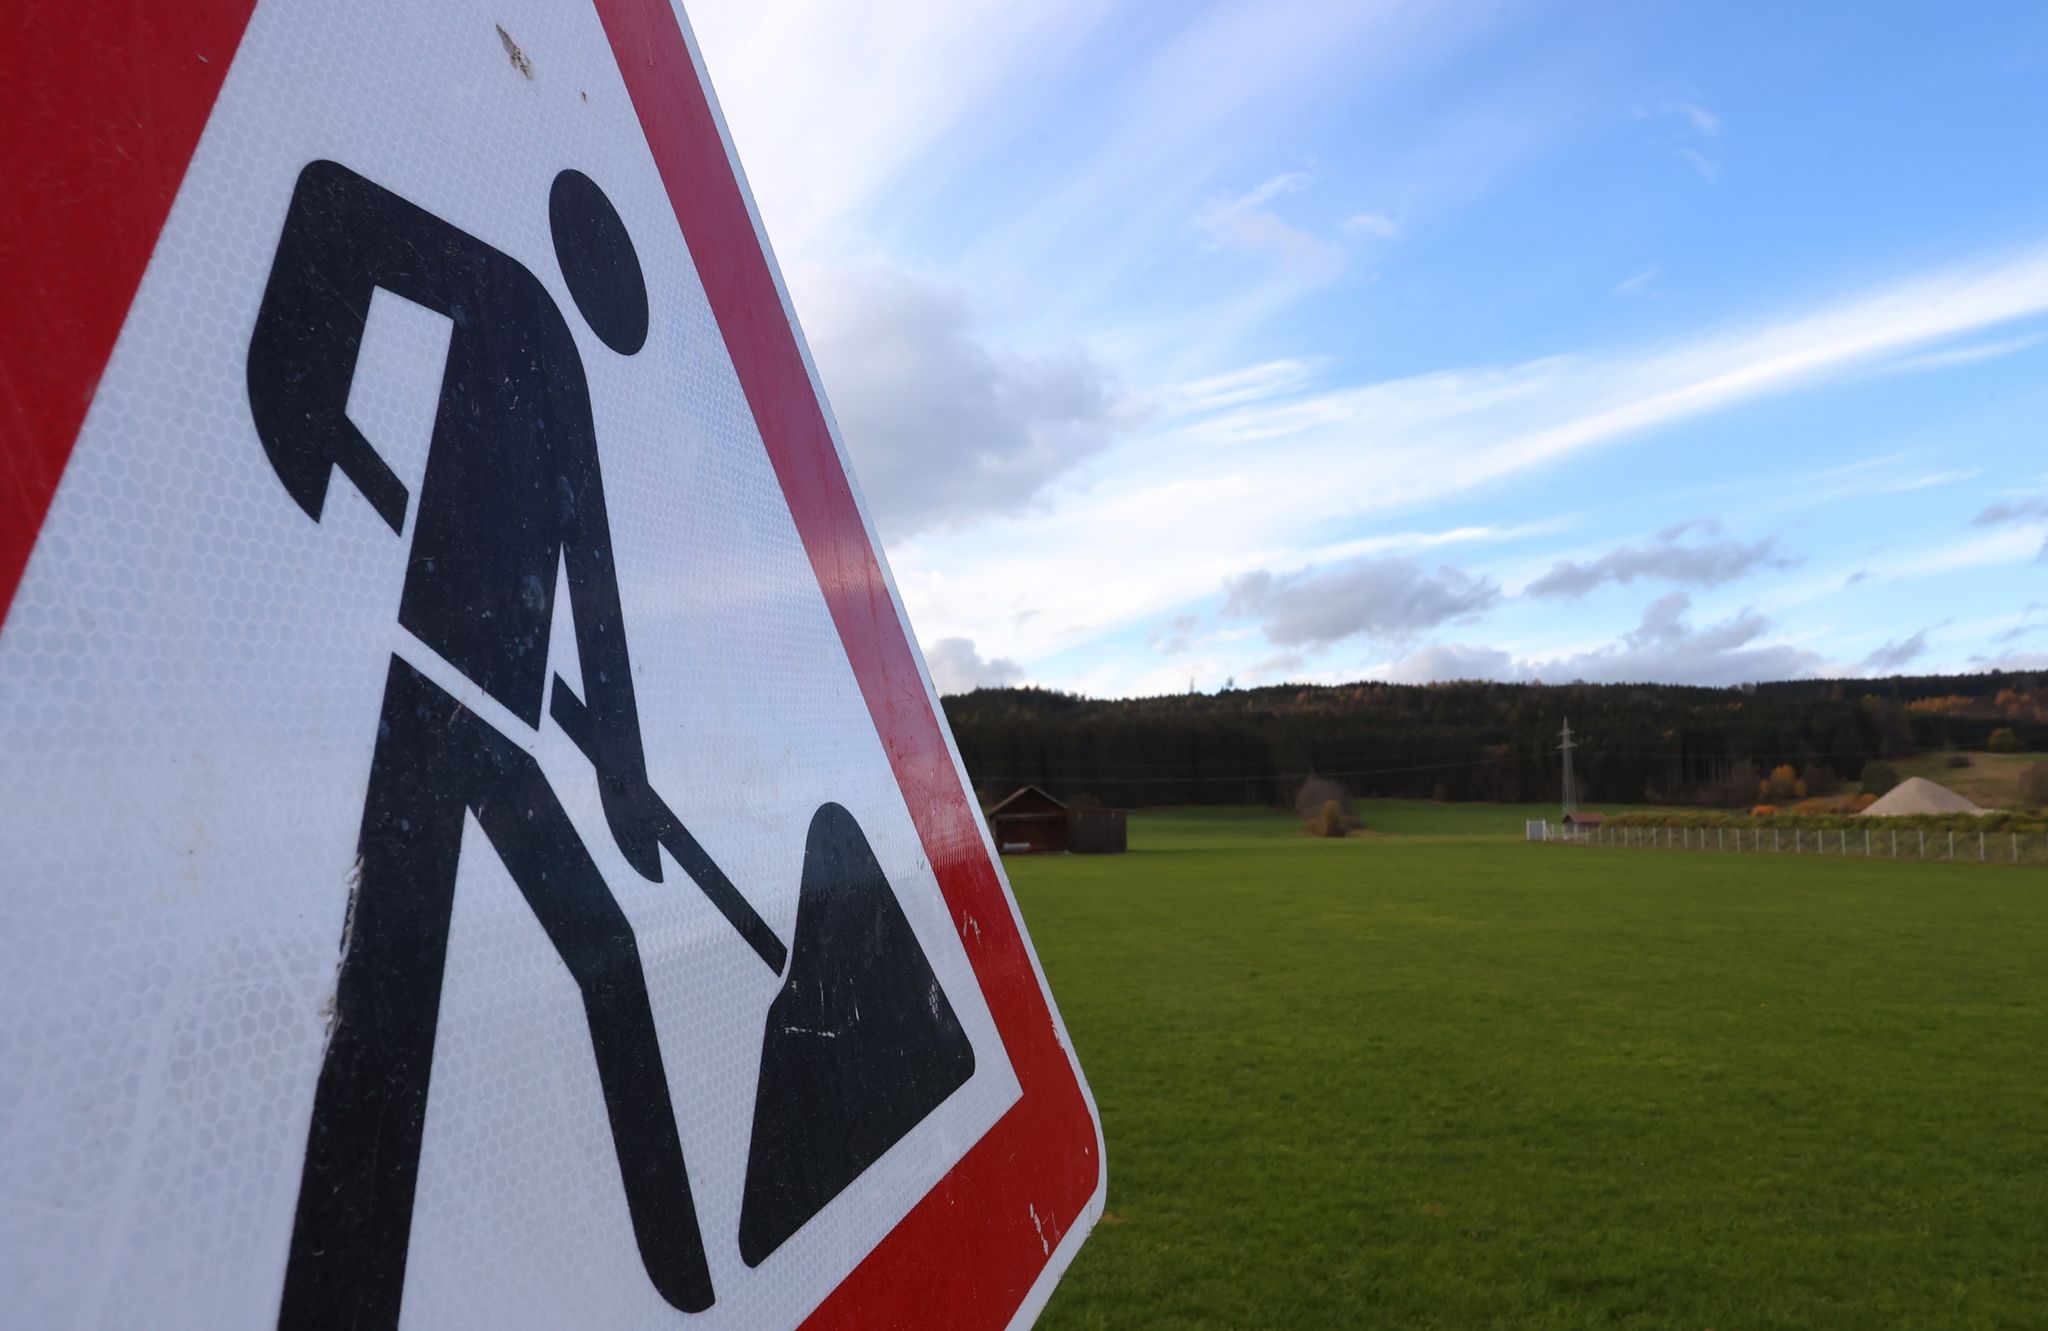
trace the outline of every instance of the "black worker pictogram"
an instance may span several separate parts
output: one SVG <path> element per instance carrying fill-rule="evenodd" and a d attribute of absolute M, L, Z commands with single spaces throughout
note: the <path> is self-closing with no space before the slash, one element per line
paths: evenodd
<path fill-rule="evenodd" d="M 247 354 L 248 403 L 266 456 L 291 498 L 317 523 L 338 470 L 401 540 L 412 531 L 397 619 L 416 640 L 533 730 L 555 724 L 593 766 L 609 832 L 635 872 L 662 882 L 664 849 L 782 985 L 763 1018 L 762 1055 L 737 1240 L 744 1262 L 757 1266 L 973 1075 L 974 1052 L 860 825 L 844 807 L 827 802 L 810 818 L 793 940 L 785 945 L 654 788 L 643 743 L 587 378 L 574 333 L 546 286 L 520 261 L 343 166 L 316 160 L 298 175 Z M 374 742 L 331 1030 L 315 1098 L 279 1317 L 280 1327 L 397 1326 L 464 821 L 474 817 L 580 989 L 633 1232 L 650 1281 L 673 1307 L 699 1312 L 716 1298 L 637 939 L 541 767 L 522 743 L 483 720 L 401 655 L 391 657 Z M 448 317 L 452 329 L 428 458 L 415 493 L 345 413 L 373 291 L 379 288 Z M 546 201 L 557 263 L 579 315 L 607 349 L 631 357 L 647 343 L 653 314 L 641 262 L 619 212 L 587 175 L 561 171 Z M 567 587 L 573 643 L 550 642 L 558 574 Z M 549 664 L 573 650 L 584 691 L 576 693 Z"/>

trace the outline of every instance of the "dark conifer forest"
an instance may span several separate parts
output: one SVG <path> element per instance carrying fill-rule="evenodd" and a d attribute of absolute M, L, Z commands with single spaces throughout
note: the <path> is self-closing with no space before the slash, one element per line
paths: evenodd
<path fill-rule="evenodd" d="M 1985 748 L 1997 731 L 2010 730 L 2024 749 L 2048 750 L 2048 675 L 1987 673 L 1976 675 L 1778 682 L 1723 688 L 1666 685 L 1489 683 L 1288 685 L 1120 700 L 1098 700 L 1035 688 L 984 689 L 944 699 L 945 710 L 977 791 L 985 802 L 1025 783 L 1123 808 L 1179 804 L 1284 804 L 1310 774 L 1335 778 L 1357 795 L 1518 802 L 1556 799 L 1560 794 L 1559 732 L 1568 717 L 1578 746 L 1576 768 L 1582 801 L 1744 805 L 1755 799 L 1757 774 L 1788 762 L 1808 775 L 1817 792 L 1829 781 L 1855 782 L 1867 762 L 1946 747 Z"/>

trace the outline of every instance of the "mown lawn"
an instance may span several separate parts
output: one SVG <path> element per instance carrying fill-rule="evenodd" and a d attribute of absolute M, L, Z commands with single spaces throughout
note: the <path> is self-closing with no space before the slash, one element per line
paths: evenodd
<path fill-rule="evenodd" d="M 1128 857 L 1010 859 L 1011 878 L 1104 1117 L 1110 1170 L 1108 1213 L 1046 1310 L 1043 1327 L 1269 1327 L 2014 1328 L 2048 1327 L 2048 872 L 1523 845 L 1520 808 L 1379 803 L 1362 808 L 1375 836 L 1316 842 L 1281 817 L 1243 811 L 1135 815 Z"/>

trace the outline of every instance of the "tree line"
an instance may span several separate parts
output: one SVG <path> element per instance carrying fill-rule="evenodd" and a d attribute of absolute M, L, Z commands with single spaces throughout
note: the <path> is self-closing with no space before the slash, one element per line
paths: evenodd
<path fill-rule="evenodd" d="M 1577 742 L 1575 766 L 1581 801 L 1746 804 L 1757 798 L 1757 772 L 1788 764 L 1821 780 L 1857 781 L 1865 763 L 1944 747 L 1982 749 L 2003 729 L 2021 749 L 2048 749 L 2048 675 L 1989 674 L 1779 682 L 1722 688 L 1675 685 L 1492 683 L 1285 685 L 1117 700 L 1093 699 L 1040 688 L 981 689 L 942 700 L 976 791 L 986 803 L 1028 783 L 1064 798 L 1087 796 L 1127 808 L 1171 804 L 1287 804 L 1310 775 L 1334 779 L 1359 796 L 1534 802 L 1561 798 L 1558 734 L 1568 716 Z"/>

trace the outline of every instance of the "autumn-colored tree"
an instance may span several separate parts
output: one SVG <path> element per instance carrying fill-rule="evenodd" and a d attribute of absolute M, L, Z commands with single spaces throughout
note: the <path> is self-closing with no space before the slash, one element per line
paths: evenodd
<path fill-rule="evenodd" d="M 1992 731 L 1987 742 L 1990 751 L 1998 753 L 2014 753 L 2020 751 L 2021 745 L 2017 734 L 2012 727 L 2002 727 Z"/>
<path fill-rule="evenodd" d="M 1789 764 L 1780 764 L 1772 769 L 1768 778 L 1760 785 L 1759 802 L 1782 804 L 1806 797 L 1807 789 L 1796 768 Z"/>

